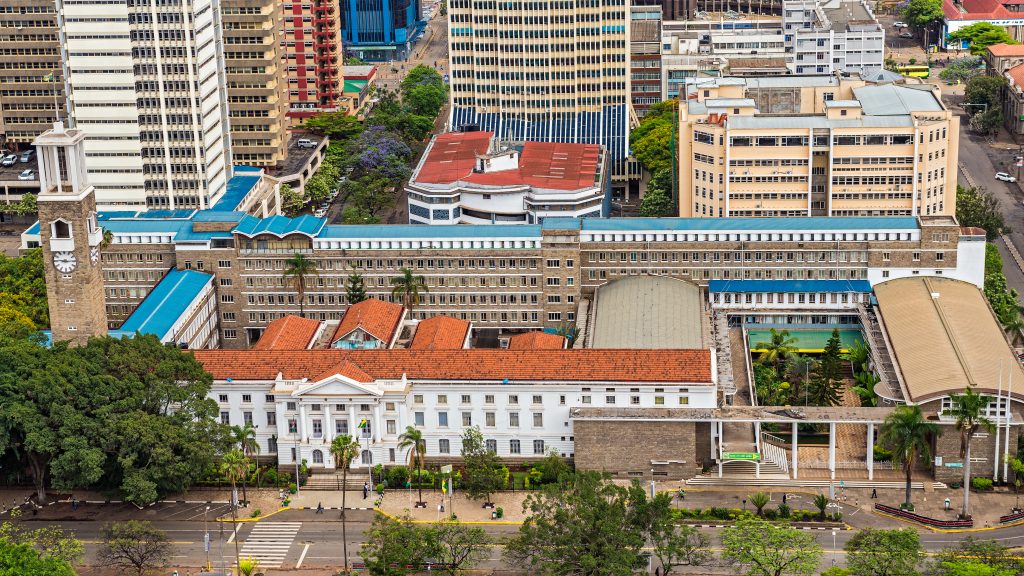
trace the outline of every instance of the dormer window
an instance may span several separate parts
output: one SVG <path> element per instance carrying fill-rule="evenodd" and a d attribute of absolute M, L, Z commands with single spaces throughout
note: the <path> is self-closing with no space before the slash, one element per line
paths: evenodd
<path fill-rule="evenodd" d="M 71 224 L 63 220 L 56 220 L 51 225 L 51 236 L 56 239 L 71 239 Z"/>

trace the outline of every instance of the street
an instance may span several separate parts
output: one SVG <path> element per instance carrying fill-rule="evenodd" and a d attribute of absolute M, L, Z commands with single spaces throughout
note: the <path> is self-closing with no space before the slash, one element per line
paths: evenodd
<path fill-rule="evenodd" d="M 443 75 L 448 73 L 447 61 L 448 41 L 446 16 L 442 16 L 439 11 L 435 11 L 433 17 L 429 20 L 422 36 L 413 47 L 411 58 L 406 61 L 383 62 L 378 65 L 378 73 L 376 83 L 379 90 L 384 89 L 391 91 L 398 91 L 401 81 L 411 69 L 421 64 L 435 68 Z"/>

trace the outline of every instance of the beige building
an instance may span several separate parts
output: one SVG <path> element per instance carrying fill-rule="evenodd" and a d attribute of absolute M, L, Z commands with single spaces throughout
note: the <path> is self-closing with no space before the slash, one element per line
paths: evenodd
<path fill-rule="evenodd" d="M 7 149 L 22 149 L 36 137 L 51 128 L 56 117 L 65 117 L 65 97 L 55 7 L 53 1 L 37 0 L 10 0 L 0 5 L 0 143 L 6 144 Z"/>
<path fill-rule="evenodd" d="M 941 102 L 937 91 L 930 86 L 871 85 L 857 78 L 825 77 L 720 78 L 692 83 L 680 112 L 679 212 L 683 217 L 804 216 L 932 216 L 954 214 L 958 150 L 958 119 Z"/>
<path fill-rule="evenodd" d="M 263 167 L 276 167 L 286 159 L 288 142 L 286 113 L 288 105 L 287 80 L 287 68 L 283 58 L 284 50 L 280 44 L 283 37 L 283 14 L 276 2 L 269 0 L 224 0 L 222 4 L 225 68 L 230 121 L 230 129 L 234 161 L 241 164 Z"/>

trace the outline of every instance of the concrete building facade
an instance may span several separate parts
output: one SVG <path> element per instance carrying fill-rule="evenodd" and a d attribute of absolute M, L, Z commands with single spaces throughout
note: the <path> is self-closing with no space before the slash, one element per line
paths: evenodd
<path fill-rule="evenodd" d="M 346 51 L 365 61 L 382 61 L 405 60 L 409 57 L 418 34 L 423 30 L 425 24 L 422 18 L 422 3 L 418 0 L 345 0 L 340 3 L 343 36 Z"/>
<path fill-rule="evenodd" d="M 342 104 L 342 94 L 344 78 L 344 63 L 337 4 L 327 0 L 295 0 L 283 4 L 284 18 L 284 36 L 281 42 L 288 74 L 289 116 L 296 122 L 320 112 L 338 111 Z"/>
<path fill-rule="evenodd" d="M 837 72 L 854 72 L 862 74 L 884 68 L 885 31 L 874 16 L 871 6 L 864 0 L 791 0 L 783 3 L 783 25 L 788 41 L 790 68 L 795 74 L 831 74 Z"/>

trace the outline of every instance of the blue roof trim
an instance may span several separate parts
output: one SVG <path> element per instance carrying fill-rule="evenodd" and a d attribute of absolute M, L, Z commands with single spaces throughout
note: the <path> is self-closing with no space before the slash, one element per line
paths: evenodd
<path fill-rule="evenodd" d="M 710 280 L 709 285 L 709 292 L 714 293 L 858 293 L 872 293 L 872 288 L 870 282 L 866 280 Z"/>
<path fill-rule="evenodd" d="M 251 237 L 261 234 L 270 234 L 281 237 L 293 234 L 303 234 L 313 238 L 326 226 L 326 220 L 309 215 L 303 215 L 296 218 L 291 218 L 283 216 L 274 216 L 267 218 L 258 218 L 247 215 L 237 224 L 233 231 L 246 236 Z"/>
<path fill-rule="evenodd" d="M 156 219 L 152 220 L 142 219 L 127 219 L 125 220 L 107 220 L 102 223 L 102 227 L 116 234 L 177 234 L 182 230 L 191 228 L 191 221 L 187 220 Z"/>
<path fill-rule="evenodd" d="M 244 212 L 240 211 L 226 211 L 205 210 L 198 211 L 192 219 L 193 222 L 239 222 L 248 215 Z"/>
<path fill-rule="evenodd" d="M 137 213 L 134 218 L 147 219 L 189 219 L 198 211 L 189 209 L 187 210 L 153 210 Z"/>
<path fill-rule="evenodd" d="M 475 237 L 486 238 L 532 238 L 539 239 L 541 235 L 541 227 L 536 225 L 439 225 L 433 226 L 411 225 L 330 225 L 323 228 L 316 238 L 325 239 L 365 239 L 390 240 L 408 238 L 471 238 Z"/>
<path fill-rule="evenodd" d="M 38 220 L 24 233 L 30 235 L 36 235 L 40 234 L 40 224 Z"/>
<path fill-rule="evenodd" d="M 120 332 L 151 334 L 163 339 L 185 311 L 205 287 L 212 282 L 213 275 L 195 271 L 171 269 L 120 327 Z"/>
<path fill-rule="evenodd" d="M 790 217 L 786 218 L 589 218 L 582 219 L 568 218 L 544 218 L 542 229 L 555 230 L 577 229 L 590 232 L 613 231 L 629 232 L 662 231 L 696 232 L 703 231 L 825 231 L 917 229 L 918 223 L 915 217 Z"/>
<path fill-rule="evenodd" d="M 262 169 L 253 167 L 241 166 L 234 166 L 232 176 L 227 183 L 226 190 L 219 200 L 212 206 L 212 210 L 217 211 L 232 211 L 236 209 L 245 197 L 256 185 L 260 180 L 262 176 Z"/>

